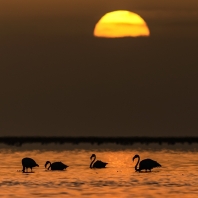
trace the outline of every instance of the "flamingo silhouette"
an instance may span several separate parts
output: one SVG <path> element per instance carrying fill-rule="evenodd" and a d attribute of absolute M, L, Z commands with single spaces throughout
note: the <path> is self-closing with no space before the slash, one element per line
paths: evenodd
<path fill-rule="evenodd" d="M 144 170 L 148 171 L 146 170 L 152 171 L 150 170 L 156 167 L 161 167 L 161 165 L 157 162 L 151 159 L 145 159 L 141 161 L 140 162 L 140 157 L 139 155 L 135 155 L 132 159 L 134 162 L 134 159 L 138 158 L 138 160 L 135 167 L 135 170 L 141 172 L 139 171 Z M 139 170 L 137 167 L 139 163 Z"/>
<path fill-rule="evenodd" d="M 51 167 L 51 170 L 63 170 L 67 168 L 68 166 L 61 162 L 55 162 L 51 163 L 50 161 L 46 161 L 45 165 L 45 169 L 49 163 L 51 165 L 48 167 L 48 171 Z"/>
<path fill-rule="evenodd" d="M 96 159 L 96 155 L 94 154 L 92 154 L 90 158 L 92 161 L 90 165 L 90 168 L 105 168 L 108 163 L 100 161 L 101 160 L 97 160 L 94 164 L 94 162 Z M 91 159 L 94 158 L 93 160 Z"/>
<path fill-rule="evenodd" d="M 29 169 L 27 168 L 30 168 L 32 173 L 32 169 L 34 167 L 39 167 L 39 165 L 31 158 L 25 157 L 27 158 L 23 158 L 22 161 L 22 165 L 23 167 L 22 172 L 26 172 L 24 171 Z"/>

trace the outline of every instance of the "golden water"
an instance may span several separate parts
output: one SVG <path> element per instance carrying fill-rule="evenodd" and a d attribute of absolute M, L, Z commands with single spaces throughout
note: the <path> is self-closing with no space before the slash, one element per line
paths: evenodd
<path fill-rule="evenodd" d="M 189 146 L 188 150 L 162 148 L 156 149 L 150 149 L 147 147 L 137 149 L 133 147 L 129 148 L 125 147 L 121 148 L 110 148 L 101 146 L 93 149 L 73 148 L 68 149 L 66 145 L 62 145 L 61 149 L 56 149 L 56 145 L 53 149 L 40 149 L 31 147 L 31 149 L 27 148 L 2 148 L 0 151 L 0 197 L 12 198 L 35 197 L 84 197 L 89 198 L 110 197 L 114 198 L 135 197 L 151 198 L 176 197 L 188 198 L 198 197 L 198 151 Z M 152 172 L 144 173 L 139 173 L 134 171 L 135 162 L 132 162 L 132 158 L 135 154 L 139 154 L 141 159 L 150 158 L 159 162 L 163 168 L 155 168 Z M 34 159 L 40 166 L 33 169 L 33 173 L 22 173 L 21 159 L 26 156 Z M 47 160 L 53 161 L 61 161 L 70 166 L 64 171 L 46 171 L 44 165 Z M 105 169 L 89 169 L 90 157 L 92 153 L 96 154 L 98 159 L 109 163 Z"/>

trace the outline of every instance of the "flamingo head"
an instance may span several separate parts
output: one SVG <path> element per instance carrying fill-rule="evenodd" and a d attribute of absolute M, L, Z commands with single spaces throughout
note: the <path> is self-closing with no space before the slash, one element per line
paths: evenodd
<path fill-rule="evenodd" d="M 96 157 L 95 153 L 94 155 L 93 153 L 90 158 L 90 160 L 94 157 Z"/>
<path fill-rule="evenodd" d="M 136 154 L 132 159 L 133 161 L 137 158 L 139 158 L 139 155 Z"/>

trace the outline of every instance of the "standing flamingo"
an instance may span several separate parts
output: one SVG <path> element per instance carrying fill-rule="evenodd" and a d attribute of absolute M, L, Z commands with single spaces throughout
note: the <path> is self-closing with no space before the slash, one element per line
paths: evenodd
<path fill-rule="evenodd" d="M 31 158 L 26 158 L 28 157 L 22 159 L 22 165 L 23 167 L 22 172 L 26 172 L 25 171 L 26 168 L 28 170 L 29 167 L 31 170 L 32 173 L 32 168 L 37 166 L 38 167 L 40 166 Z"/>
<path fill-rule="evenodd" d="M 157 162 L 151 159 L 145 159 L 141 161 L 140 160 L 140 156 L 138 155 L 136 155 L 132 158 L 133 162 L 135 158 L 138 158 L 138 160 L 135 167 L 135 170 L 140 172 L 140 171 L 145 169 L 147 172 L 147 170 L 152 171 L 150 170 L 156 167 L 161 167 L 161 165 Z M 139 170 L 137 167 L 139 163 Z"/>
<path fill-rule="evenodd" d="M 96 159 L 96 155 L 94 154 L 92 154 L 90 158 L 92 161 L 90 165 L 90 168 L 105 168 L 105 167 L 108 163 L 100 161 L 101 160 L 97 160 L 94 164 L 94 162 Z M 94 158 L 93 161 L 92 159 L 93 157 Z"/>

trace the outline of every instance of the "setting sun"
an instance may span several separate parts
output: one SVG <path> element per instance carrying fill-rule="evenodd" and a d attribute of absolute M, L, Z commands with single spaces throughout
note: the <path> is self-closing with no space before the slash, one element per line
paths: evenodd
<path fill-rule="evenodd" d="M 102 17 L 95 26 L 93 35 L 96 37 L 117 38 L 120 37 L 132 37 L 145 36 L 149 36 L 150 32 L 148 27 L 146 23 L 139 15 L 132 12 L 127 11 L 123 10 L 119 10 L 117 11 L 109 12 Z"/>

